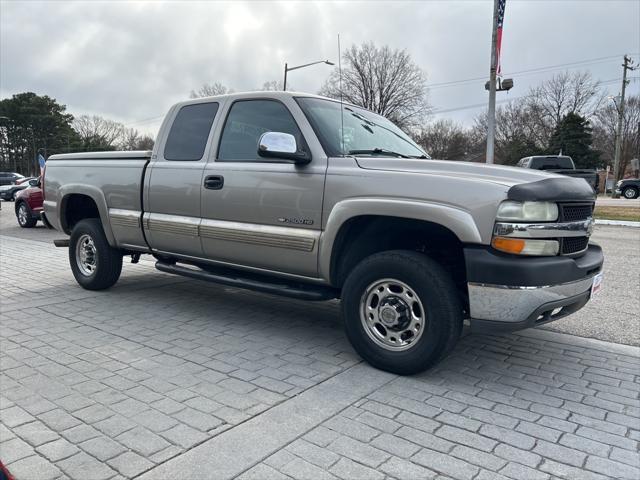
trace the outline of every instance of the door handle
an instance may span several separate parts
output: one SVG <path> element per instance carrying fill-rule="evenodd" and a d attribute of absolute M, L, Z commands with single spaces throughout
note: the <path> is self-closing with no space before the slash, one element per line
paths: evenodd
<path fill-rule="evenodd" d="M 205 177 L 204 184 L 204 188 L 214 190 L 219 190 L 223 188 L 224 182 L 224 177 L 219 175 L 209 176 Z"/>

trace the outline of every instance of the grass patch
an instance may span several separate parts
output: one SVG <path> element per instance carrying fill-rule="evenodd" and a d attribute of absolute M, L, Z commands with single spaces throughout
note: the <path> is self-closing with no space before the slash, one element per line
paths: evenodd
<path fill-rule="evenodd" d="M 597 219 L 617 220 L 626 221 L 640 221 L 640 208 L 633 206 L 595 206 L 594 217 Z"/>

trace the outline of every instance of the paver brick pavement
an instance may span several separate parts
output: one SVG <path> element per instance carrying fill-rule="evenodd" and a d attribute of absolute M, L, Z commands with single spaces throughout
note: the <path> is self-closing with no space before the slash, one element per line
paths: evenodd
<path fill-rule="evenodd" d="M 308 393 L 307 414 L 315 420 L 272 452 L 232 468 L 238 478 L 467 478 L 475 480 L 486 478 L 639 478 L 640 405 L 639 350 L 545 331 L 498 336 L 465 336 L 450 358 L 432 370 L 408 379 L 382 373 L 362 364 L 342 335 L 336 303 L 312 304 L 251 293 L 165 275 L 153 270 L 151 262 L 125 267 L 122 281 L 107 292 L 88 292 L 77 287 L 67 267 L 66 252 L 45 243 L 0 236 L 0 457 L 19 480 L 43 478 L 153 478 L 157 472 L 169 472 L 186 454 L 215 456 L 207 447 L 216 439 L 222 442 L 252 419 L 266 418 L 262 434 L 268 435 L 284 425 L 270 423 L 269 418 L 301 419 L 297 398 Z M 377 386 L 350 398 L 337 412 L 328 407 L 353 386 L 338 380 L 353 369 L 376 378 Z M 10 272 L 18 267 L 23 272 L 20 284 L 15 283 Z M 235 441 L 255 442 L 260 439 L 234 436 Z M 278 407 L 281 414 L 268 416 Z"/>

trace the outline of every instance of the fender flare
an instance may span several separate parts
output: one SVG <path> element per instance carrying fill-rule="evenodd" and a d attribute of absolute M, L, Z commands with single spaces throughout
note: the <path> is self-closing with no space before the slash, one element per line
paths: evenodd
<path fill-rule="evenodd" d="M 63 214 L 66 207 L 66 203 L 70 195 L 78 194 L 87 196 L 93 200 L 97 206 L 103 229 L 109 245 L 116 247 L 116 242 L 110 224 L 107 203 L 103 193 L 98 187 L 80 184 L 67 184 L 60 188 L 59 193 L 60 199 L 56 213 L 60 226 L 66 233 L 70 234 L 70 231 L 64 220 L 65 216 Z"/>
<path fill-rule="evenodd" d="M 383 216 L 428 221 L 449 229 L 462 243 L 482 243 L 480 232 L 471 214 L 467 211 L 457 207 L 431 202 L 413 200 L 378 197 L 364 197 L 344 200 L 336 204 L 332 209 L 319 242 L 319 275 L 328 282 L 331 278 L 331 262 L 334 245 L 339 232 L 345 223 L 354 218 L 362 216 Z"/>

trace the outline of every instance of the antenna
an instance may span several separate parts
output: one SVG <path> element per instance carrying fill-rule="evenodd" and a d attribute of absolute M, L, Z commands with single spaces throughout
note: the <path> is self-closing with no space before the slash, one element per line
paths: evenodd
<path fill-rule="evenodd" d="M 340 98 L 341 120 L 341 146 L 343 157 L 345 154 L 344 128 L 344 120 L 343 97 L 342 80 L 341 57 L 340 34 L 337 35 L 338 51 L 339 80 Z"/>

